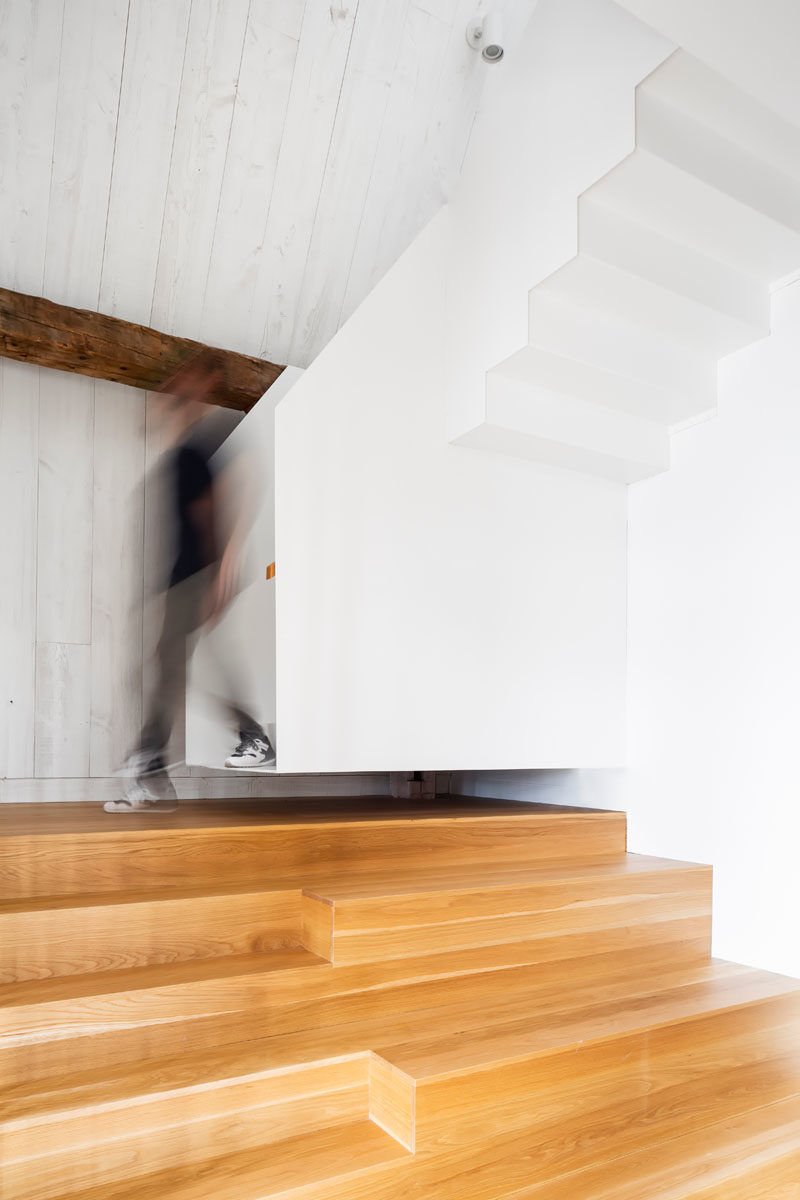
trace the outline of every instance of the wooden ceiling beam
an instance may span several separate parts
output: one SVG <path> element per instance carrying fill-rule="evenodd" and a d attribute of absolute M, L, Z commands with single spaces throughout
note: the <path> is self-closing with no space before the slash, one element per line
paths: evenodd
<path fill-rule="evenodd" d="M 0 288 L 0 355 L 44 367 L 113 381 L 148 390 L 156 390 L 185 362 L 207 347 L 203 344 L 89 310 L 78 309 Z M 220 405 L 247 412 L 283 372 L 283 366 L 232 351 L 217 350 L 225 365 L 227 388 L 215 399 Z"/>

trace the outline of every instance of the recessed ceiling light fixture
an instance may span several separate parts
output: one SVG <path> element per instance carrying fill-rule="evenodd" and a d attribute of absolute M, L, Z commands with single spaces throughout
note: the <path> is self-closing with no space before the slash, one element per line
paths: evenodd
<path fill-rule="evenodd" d="M 504 53 L 502 34 L 502 20 L 498 12 L 489 12 L 483 17 L 477 17 L 468 23 L 466 33 L 467 41 L 472 48 L 481 53 L 481 57 L 488 63 L 496 63 L 502 60 Z"/>

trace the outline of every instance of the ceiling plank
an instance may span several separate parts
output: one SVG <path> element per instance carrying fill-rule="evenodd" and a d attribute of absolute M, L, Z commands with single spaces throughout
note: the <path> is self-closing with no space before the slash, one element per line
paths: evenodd
<path fill-rule="evenodd" d="M 281 142 L 297 53 L 303 6 L 296 4 L 294 37 L 275 27 L 275 22 L 282 15 L 275 0 L 252 0 L 237 89 L 205 295 L 202 324 L 191 331 L 201 338 L 215 336 L 234 349 L 253 351 L 259 343 L 247 338 L 247 326 L 251 310 L 267 214 L 277 171 Z"/>
<path fill-rule="evenodd" d="M 254 296 L 248 316 L 247 329 L 248 343 L 264 352 L 288 358 L 297 305 L 334 126 L 358 5 L 308 3 L 304 10 L 300 41 L 290 90 L 275 181 L 267 214 Z"/>
<path fill-rule="evenodd" d="M 45 4 L 37 0 L 21 5 L 13 0 L 0 0 L 0 144 L 2 151 L 0 167 L 0 279 L 10 287 L 35 292 L 42 290 L 55 130 L 63 6 L 63 0 Z"/>
<path fill-rule="evenodd" d="M 212 248 L 246 34 L 249 0 L 204 0 L 191 6 L 177 114 L 150 320 L 167 329 L 199 333 Z"/>
<path fill-rule="evenodd" d="M 114 152 L 129 0 L 65 0 L 44 271 L 43 292 L 56 298 L 94 307 L 98 303 L 108 203 Z"/>
<path fill-rule="evenodd" d="M 203 344 L 95 312 L 58 304 L 48 300 L 0 288 L 0 355 L 48 368 L 91 376 L 154 391 L 166 381 L 181 364 L 205 348 Z M 283 367 L 263 360 L 221 349 L 228 381 L 224 395 L 217 396 L 216 403 L 248 412 L 282 372 Z"/>
<path fill-rule="evenodd" d="M 125 48 L 117 129 L 98 306 L 102 312 L 140 322 L 150 322 L 165 202 L 175 128 L 191 0 L 137 0 L 131 6 Z"/>

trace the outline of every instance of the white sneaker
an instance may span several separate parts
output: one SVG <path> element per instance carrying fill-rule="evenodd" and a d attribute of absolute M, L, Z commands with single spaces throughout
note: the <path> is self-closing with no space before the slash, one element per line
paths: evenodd
<path fill-rule="evenodd" d="M 231 768 L 251 768 L 274 764 L 276 760 L 275 751 L 267 737 L 245 735 L 232 753 L 225 761 L 225 766 Z"/>
<path fill-rule="evenodd" d="M 149 776 L 145 781 L 136 780 L 120 799 L 104 803 L 104 811 L 111 813 L 153 813 L 157 814 L 172 813 L 177 810 L 177 794 L 168 775 Z"/>

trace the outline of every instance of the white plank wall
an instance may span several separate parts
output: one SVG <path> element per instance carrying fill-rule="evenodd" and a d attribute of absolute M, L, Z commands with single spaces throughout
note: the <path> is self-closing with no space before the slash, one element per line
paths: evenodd
<path fill-rule="evenodd" d="M 36 660 L 36 583 L 39 386 L 38 371 L 0 358 L 0 553 L 0 754 L 0 775 L 26 776 L 34 773 L 34 707 Z"/>
<path fill-rule="evenodd" d="M 36 655 L 35 764 L 35 775 L 39 777 L 84 777 L 89 775 L 89 748 L 91 688 L 91 645 L 59 642 L 37 642 Z"/>
<path fill-rule="evenodd" d="M 142 702 L 141 667 L 142 652 L 143 546 L 144 525 L 141 487 L 144 469 L 144 406 L 142 393 L 100 380 L 95 383 L 92 583 L 91 692 L 89 773 L 93 776 L 110 776 L 133 746 L 140 729 Z"/>
<path fill-rule="evenodd" d="M 91 640 L 91 572 L 92 556 L 94 381 L 81 376 L 41 369 L 39 373 L 39 469 L 37 555 L 37 641 L 89 645 Z"/>
<path fill-rule="evenodd" d="M 138 733 L 142 711 L 142 679 L 134 671 L 142 663 L 143 633 L 141 603 L 146 571 L 144 548 L 145 498 L 142 476 L 146 461 L 151 466 L 164 448 L 150 396 L 142 391 L 0 359 L 0 564 L 0 802 L 104 801 L 119 795 L 120 782 L 111 775 Z M 225 799 L 285 796 L 385 794 L 389 776 L 244 776 L 184 766 L 176 771 L 176 787 L 181 798 Z M 183 723 L 179 721 L 172 750 L 183 751 Z M 148 503 L 158 511 L 152 491 Z M 225 413 L 232 424 L 239 416 Z"/>

